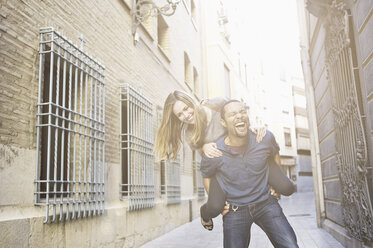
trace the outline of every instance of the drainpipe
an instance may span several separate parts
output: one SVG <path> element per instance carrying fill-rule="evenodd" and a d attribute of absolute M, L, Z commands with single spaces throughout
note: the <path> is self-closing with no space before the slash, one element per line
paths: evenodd
<path fill-rule="evenodd" d="M 310 15 L 309 14 L 304 5 L 304 0 L 297 0 L 298 8 L 298 18 L 300 25 L 300 40 L 301 52 L 300 50 L 305 86 L 305 91 L 307 102 L 307 112 L 310 134 L 311 157 L 315 199 L 316 217 L 318 227 L 321 227 L 322 221 L 325 217 L 325 210 L 323 186 L 321 164 L 317 122 L 316 111 L 316 106 L 313 85 L 313 81 L 312 70 L 309 51 L 310 37 L 310 26 L 309 19 L 307 22 L 306 15 Z"/>
<path fill-rule="evenodd" d="M 311 158 L 312 164 L 312 168 L 314 187 L 316 210 L 317 223 L 318 227 L 321 227 L 321 221 L 325 216 L 325 211 L 324 198 L 322 176 L 321 166 L 320 151 L 317 126 L 316 109 L 314 94 L 314 90 L 312 85 L 312 71 L 308 52 L 308 48 L 307 50 L 303 48 L 301 54 L 302 52 L 302 59 L 303 69 L 305 84 L 305 89 L 307 101 L 308 118 L 310 134 Z"/>

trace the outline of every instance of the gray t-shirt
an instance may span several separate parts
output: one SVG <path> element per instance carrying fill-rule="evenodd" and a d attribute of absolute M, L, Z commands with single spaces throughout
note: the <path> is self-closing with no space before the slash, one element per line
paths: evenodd
<path fill-rule="evenodd" d="M 220 109 L 228 100 L 228 99 L 221 97 L 216 97 L 218 98 L 209 99 L 202 103 L 202 105 L 203 105 L 210 108 L 212 113 L 211 119 L 210 123 L 207 126 L 205 130 L 203 143 L 201 145 L 213 142 L 215 142 L 226 134 L 226 130 L 225 129 L 221 124 L 220 122 L 221 118 L 220 113 Z M 192 134 L 191 130 L 187 128 L 185 132 L 185 138 L 189 145 Z M 200 147 L 190 145 L 192 149 L 198 149 L 202 147 Z"/>

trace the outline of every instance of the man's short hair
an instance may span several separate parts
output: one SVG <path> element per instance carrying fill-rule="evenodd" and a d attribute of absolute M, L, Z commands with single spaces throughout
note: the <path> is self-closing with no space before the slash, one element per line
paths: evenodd
<path fill-rule="evenodd" d="M 230 99 L 232 100 L 227 101 L 221 108 L 220 114 L 222 119 L 226 120 L 225 119 L 224 117 L 225 113 L 225 106 L 233 102 L 238 102 L 244 104 L 240 101 L 235 99 Z"/>

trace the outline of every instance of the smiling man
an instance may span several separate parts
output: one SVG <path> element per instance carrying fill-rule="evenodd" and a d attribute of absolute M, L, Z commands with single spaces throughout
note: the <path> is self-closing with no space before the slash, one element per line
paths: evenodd
<path fill-rule="evenodd" d="M 249 119 L 244 105 L 240 102 L 236 100 L 230 100 L 222 107 L 221 114 L 221 123 L 227 130 L 227 136 L 223 137 L 216 142 L 218 149 L 222 150 L 223 156 L 215 158 L 208 158 L 204 156 L 201 163 L 201 169 L 203 177 L 212 177 L 215 175 L 220 186 L 226 195 L 226 199 L 230 206 L 230 212 L 223 217 L 224 247 L 229 248 L 244 248 L 248 247 L 250 240 L 250 227 L 254 223 L 261 227 L 275 247 L 285 247 L 289 248 L 298 247 L 296 237 L 294 232 L 283 213 L 281 208 L 276 198 L 270 195 L 270 188 L 268 184 L 269 167 L 266 161 L 278 155 L 279 148 L 272 133 L 268 130 L 262 142 L 258 143 L 255 141 L 256 135 L 249 130 Z"/>

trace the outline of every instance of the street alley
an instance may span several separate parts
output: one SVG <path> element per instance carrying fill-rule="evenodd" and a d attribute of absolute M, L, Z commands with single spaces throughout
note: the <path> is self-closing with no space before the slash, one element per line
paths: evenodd
<path fill-rule="evenodd" d="M 373 248 L 373 0 L 269 0 L 263 1 L 233 0 L 98 0 L 94 1 L 54 0 L 44 1 L 0 0 L 0 248 L 26 247 L 107 248 L 117 247 L 134 248 L 216 248 L 223 247 L 222 216 L 215 218 L 213 231 L 206 231 L 200 223 L 200 207 L 206 200 L 203 176 L 218 176 L 224 172 L 215 164 L 209 168 L 200 155 L 218 154 L 213 143 L 221 142 L 236 147 L 230 136 L 223 142 L 228 130 L 225 105 L 228 100 L 234 100 L 232 115 L 238 115 L 233 128 L 246 135 L 246 128 L 257 128 L 257 139 L 265 129 L 268 135 L 251 149 L 251 138 L 246 160 L 256 166 L 249 170 L 232 172 L 223 186 L 236 182 L 228 193 L 241 192 L 237 197 L 245 205 L 258 198 L 267 182 L 280 192 L 288 178 L 296 184 L 298 192 L 289 197 L 281 197 L 280 203 L 297 236 L 297 242 L 301 248 Z M 266 234 L 254 224 L 251 229 L 251 247 L 273 247 Z M 278 175 L 264 169 L 269 155 L 274 156 L 285 177 L 277 180 L 281 189 L 270 179 Z M 285 237 L 280 231 L 288 229 L 270 224 L 276 236 Z M 223 156 L 221 166 L 232 165 Z"/>
<path fill-rule="evenodd" d="M 342 248 L 343 246 L 324 230 L 317 227 L 316 221 L 315 210 L 314 196 L 313 192 L 304 192 L 300 193 L 296 193 L 289 197 L 282 196 L 280 203 L 284 212 L 295 231 L 297 236 L 298 242 L 300 248 Z M 214 248 L 223 247 L 223 236 L 222 221 L 221 217 L 214 218 L 214 228 L 212 232 L 205 231 L 200 223 L 200 218 L 196 218 L 191 222 L 181 226 L 170 232 L 152 241 L 145 244 L 140 248 L 172 248 L 176 247 L 181 248 L 201 247 L 206 248 Z M 263 231 L 259 227 L 254 224 L 252 230 L 250 248 L 260 248 L 273 247 Z"/>

